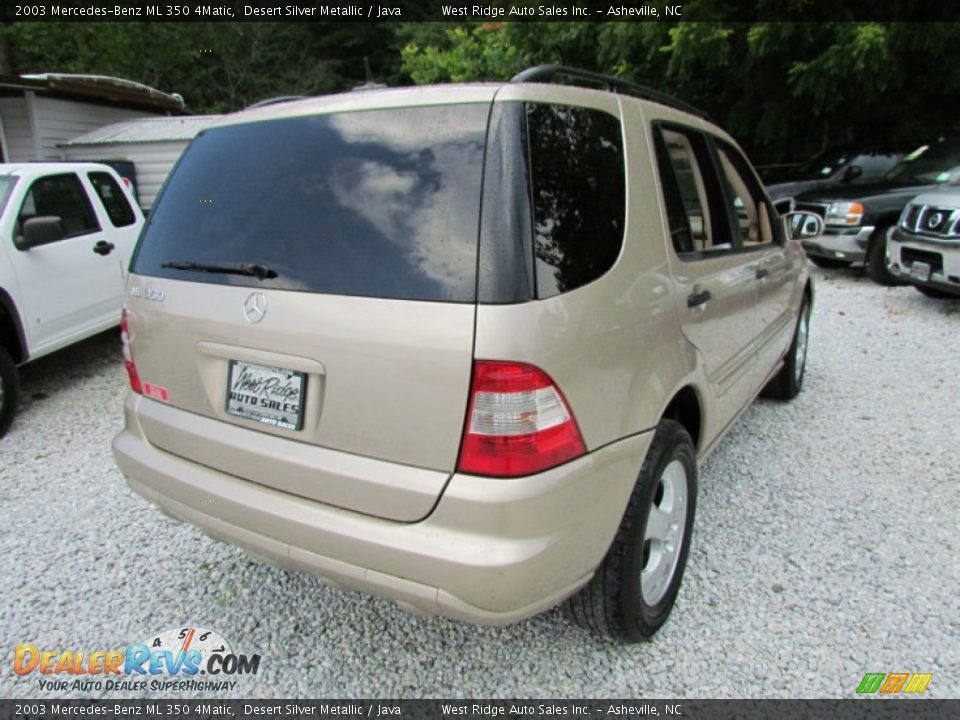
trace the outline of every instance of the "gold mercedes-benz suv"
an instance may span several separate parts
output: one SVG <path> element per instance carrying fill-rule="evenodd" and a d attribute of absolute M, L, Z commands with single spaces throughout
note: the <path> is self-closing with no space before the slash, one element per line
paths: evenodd
<path fill-rule="evenodd" d="M 132 488 L 169 513 L 274 564 L 313 573 L 335 586 L 377 593 L 410 611 L 490 624 L 512 623 L 562 603 L 575 623 L 626 642 L 650 637 L 666 620 L 676 599 L 691 541 L 697 494 L 697 466 L 760 391 L 788 400 L 800 391 L 804 370 L 813 287 L 799 239 L 820 233 L 823 223 L 812 213 L 780 218 L 736 142 L 694 108 L 647 88 L 569 68 L 541 65 L 505 83 L 374 90 L 274 104 L 229 115 L 194 139 L 161 192 L 131 262 L 122 329 L 129 382 L 125 428 L 112 443 L 117 462 Z"/>

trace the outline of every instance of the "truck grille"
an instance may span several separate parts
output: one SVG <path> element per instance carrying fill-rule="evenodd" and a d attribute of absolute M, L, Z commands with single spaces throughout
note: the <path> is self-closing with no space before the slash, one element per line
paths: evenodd
<path fill-rule="evenodd" d="M 910 204 L 905 210 L 900 223 L 901 228 L 911 233 L 946 238 L 960 237 L 960 212 L 954 209 L 922 204 Z"/>

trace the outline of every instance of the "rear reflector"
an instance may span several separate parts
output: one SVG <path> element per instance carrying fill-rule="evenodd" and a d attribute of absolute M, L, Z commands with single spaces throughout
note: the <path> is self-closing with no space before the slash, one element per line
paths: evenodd
<path fill-rule="evenodd" d="M 561 391 L 547 374 L 532 365 L 511 362 L 477 361 L 474 366 L 470 400 L 458 467 L 459 472 L 486 476 L 513 477 L 527 475 L 554 467 L 584 454 L 586 450 L 580 431 Z"/>
<path fill-rule="evenodd" d="M 122 312 L 120 325 L 122 346 L 125 367 L 128 375 L 130 387 L 134 392 L 142 394 L 143 392 L 135 363 L 133 359 L 131 348 L 131 340 L 128 325 L 127 311 L 125 307 Z"/>
<path fill-rule="evenodd" d="M 164 402 L 169 402 L 169 394 L 166 388 L 152 384 L 148 382 L 143 382 L 142 384 L 143 394 L 154 399 Z"/>

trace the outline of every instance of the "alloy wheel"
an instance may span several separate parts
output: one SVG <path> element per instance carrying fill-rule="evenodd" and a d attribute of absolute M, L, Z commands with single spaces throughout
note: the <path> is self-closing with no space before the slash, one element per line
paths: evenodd
<path fill-rule="evenodd" d="M 664 470 L 649 510 L 646 524 L 643 549 L 643 564 L 640 579 L 642 599 L 649 605 L 654 606 L 666 595 L 676 572 L 683 545 L 688 508 L 688 480 L 685 467 L 680 460 L 672 460 Z"/>

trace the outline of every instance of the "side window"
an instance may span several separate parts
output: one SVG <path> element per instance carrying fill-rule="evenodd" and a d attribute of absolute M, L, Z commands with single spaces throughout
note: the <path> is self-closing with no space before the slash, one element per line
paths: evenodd
<path fill-rule="evenodd" d="M 600 277 L 614 265 L 621 251 L 625 224 L 625 180 L 623 147 L 620 120 L 611 114 L 597 110 L 563 105 L 527 104 L 526 111 L 528 144 L 531 172 L 536 285 L 538 297 L 545 298 L 575 289 Z"/>
<path fill-rule="evenodd" d="M 729 250 L 732 246 L 729 231 L 724 222 L 722 195 L 716 183 L 704 137 L 697 131 L 671 127 L 656 127 L 655 132 L 655 147 L 672 240 L 676 251 L 680 256 L 714 250 Z"/>
<path fill-rule="evenodd" d="M 728 206 L 741 243 L 746 247 L 772 243 L 774 238 L 770 212 L 754 177 L 742 157 L 732 148 L 718 141 L 718 152 L 723 178 L 728 191 Z"/>
<path fill-rule="evenodd" d="M 27 194 L 18 216 L 16 233 L 20 234 L 23 221 L 38 216 L 56 216 L 61 219 L 68 237 L 93 232 L 100 229 L 86 193 L 78 177 L 73 173 L 40 178 L 34 182 Z"/>
<path fill-rule="evenodd" d="M 680 254 L 693 252 L 694 246 L 693 231 L 691 226 L 689 204 L 684 199 L 683 192 L 677 179 L 678 170 L 682 168 L 675 168 L 669 149 L 662 133 L 657 132 L 655 136 L 655 149 L 657 162 L 659 170 L 672 243 L 676 252 Z M 702 217 L 702 206 L 698 201 L 693 209 L 694 214 L 699 208 Z"/>
<path fill-rule="evenodd" d="M 132 225 L 136 220 L 136 216 L 122 190 L 111 175 L 105 172 L 90 172 L 88 177 L 105 209 L 112 224 L 116 227 L 122 227 Z"/>

